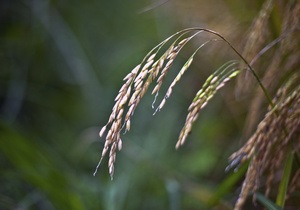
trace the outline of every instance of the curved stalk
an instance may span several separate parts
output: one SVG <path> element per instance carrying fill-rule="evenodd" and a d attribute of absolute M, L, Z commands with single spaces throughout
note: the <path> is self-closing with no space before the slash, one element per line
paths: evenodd
<path fill-rule="evenodd" d="M 191 31 L 195 30 L 204 31 L 213 34 L 217 36 L 227 43 L 232 50 L 240 57 L 247 66 L 257 81 L 263 92 L 270 106 L 273 108 L 275 107 L 274 103 L 273 103 L 269 94 L 267 90 L 259 78 L 259 77 L 252 67 L 248 62 L 239 52 L 227 39 L 217 32 L 214 31 L 209 29 L 201 28 L 188 28 L 181 31 L 179 32 Z"/>

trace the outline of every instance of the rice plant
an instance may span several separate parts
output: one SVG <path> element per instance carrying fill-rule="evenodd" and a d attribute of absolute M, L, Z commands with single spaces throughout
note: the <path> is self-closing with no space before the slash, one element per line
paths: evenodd
<path fill-rule="evenodd" d="M 229 157 L 229 164 L 226 168 L 226 172 L 233 168 L 236 172 L 243 163 L 250 162 L 244 179 L 239 197 L 235 204 L 234 210 L 241 210 L 249 195 L 253 194 L 253 200 L 256 201 L 256 193 L 261 187 L 261 177 L 264 176 L 266 180 L 265 197 L 269 196 L 275 180 L 276 172 L 281 171 L 281 180 L 274 205 L 284 208 L 286 199 L 300 186 L 299 177 L 300 171 L 299 166 L 294 164 L 296 158 L 299 162 L 300 102 L 300 81 L 299 66 L 282 74 L 279 69 L 273 67 L 282 60 L 274 60 L 270 62 L 270 71 L 266 71 L 261 79 L 259 73 L 262 69 L 254 70 L 253 65 L 269 50 L 279 44 L 279 58 L 293 55 L 298 45 L 289 45 L 291 40 L 295 43 L 299 43 L 299 38 L 294 38 L 299 29 L 300 3 L 296 1 L 287 5 L 280 36 L 267 44 L 266 36 L 262 34 L 269 20 L 274 2 L 270 0 L 264 3 L 260 13 L 254 22 L 247 37 L 244 52 L 240 53 L 226 38 L 219 33 L 205 28 L 190 28 L 179 31 L 161 42 L 148 53 L 144 58 L 124 79 L 124 83 L 115 99 L 115 104 L 107 122 L 100 131 L 100 137 L 105 137 L 105 142 L 99 163 L 96 168 L 95 175 L 103 158 L 109 153 L 108 168 L 112 180 L 113 178 L 117 149 L 122 150 L 121 132 L 127 133 L 131 128 L 131 119 L 137 107 L 152 83 L 154 85 L 151 94 L 155 96 L 152 106 L 155 114 L 164 107 L 168 99 L 172 95 L 173 89 L 191 66 L 196 55 L 205 46 L 213 42 L 224 42 L 237 56 L 237 60 L 231 60 L 222 65 L 209 76 L 196 94 L 188 108 L 186 119 L 175 147 L 177 149 L 185 143 L 190 132 L 201 111 L 216 94 L 222 88 L 231 80 L 238 76 L 238 90 L 242 92 L 256 83 L 261 91 L 250 104 L 250 110 L 254 107 L 260 107 L 262 101 L 266 101 L 269 106 L 265 116 L 257 126 L 256 130 L 242 147 Z M 176 77 L 171 83 L 164 94 L 162 100 L 158 102 L 158 96 L 166 78 L 173 65 L 174 61 L 183 48 L 196 37 L 204 32 L 215 37 L 204 41 L 190 56 L 179 70 Z M 276 85 L 264 82 L 266 78 L 270 77 L 270 73 L 276 80 Z M 255 81 L 245 79 L 245 74 L 251 74 Z M 259 201 L 267 201 L 259 194 Z M 250 115 L 255 117 L 255 112 Z"/>

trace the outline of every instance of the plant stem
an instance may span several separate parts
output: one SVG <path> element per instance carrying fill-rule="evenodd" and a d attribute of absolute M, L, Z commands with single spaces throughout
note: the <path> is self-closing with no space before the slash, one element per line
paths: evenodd
<path fill-rule="evenodd" d="M 238 51 L 227 39 L 217 32 L 214 31 L 209 29 L 201 28 L 190 28 L 180 31 L 182 32 L 189 31 L 193 31 L 195 30 L 200 31 L 204 31 L 215 35 L 219 37 L 228 44 L 231 49 L 240 57 L 247 66 L 257 81 L 263 92 L 270 106 L 273 108 L 275 107 L 274 103 L 273 103 L 269 94 L 267 90 L 263 84 L 262 83 L 259 77 L 252 67 L 247 61 Z"/>
<path fill-rule="evenodd" d="M 292 166 L 294 155 L 291 151 L 290 151 L 288 155 L 283 174 L 282 179 L 280 183 L 279 190 L 276 201 L 276 204 L 281 207 L 284 207 L 285 202 L 286 198 L 287 191 L 288 185 L 290 179 L 291 169 L 292 171 Z"/>

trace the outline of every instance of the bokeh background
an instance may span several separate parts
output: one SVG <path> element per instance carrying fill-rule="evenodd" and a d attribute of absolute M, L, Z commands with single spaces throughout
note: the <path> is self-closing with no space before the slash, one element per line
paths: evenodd
<path fill-rule="evenodd" d="M 242 173 L 225 172 L 228 157 L 243 143 L 242 134 L 246 112 L 247 96 L 237 98 L 234 93 L 234 82 L 220 92 L 202 112 L 186 144 L 176 152 L 175 147 L 179 132 L 184 123 L 187 108 L 194 95 L 209 75 L 226 61 L 237 58 L 225 44 L 211 44 L 201 50 L 190 70 L 184 77 L 163 110 L 154 116 L 151 106 L 154 97 L 147 94 L 134 115 L 130 132 L 123 136 L 123 150 L 118 152 L 113 182 L 108 176 L 107 159 L 103 161 L 99 171 L 94 178 L 93 173 L 100 157 L 104 141 L 98 137 L 99 130 L 107 121 L 117 93 L 122 83 L 123 77 L 137 65 L 152 47 L 178 30 L 188 27 L 205 27 L 219 32 L 229 39 L 237 48 L 241 49 L 243 38 L 261 7 L 262 1 L 216 0 L 207 1 L 195 0 L 143 0 L 135 1 L 113 0 L 109 1 L 99 0 L 1 0 L 0 6 L 0 209 L 39 209 L 43 210 L 64 209 L 80 210 L 95 209 L 115 210 L 124 209 L 168 209 L 172 210 L 187 209 L 231 209 L 239 193 Z M 176 72 L 189 56 L 196 46 L 209 36 L 203 35 L 180 54 L 166 83 L 172 81 Z"/>

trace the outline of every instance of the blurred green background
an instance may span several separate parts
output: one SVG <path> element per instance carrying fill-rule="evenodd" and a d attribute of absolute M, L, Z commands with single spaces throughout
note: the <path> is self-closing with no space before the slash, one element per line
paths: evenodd
<path fill-rule="evenodd" d="M 99 129 L 106 123 L 113 104 L 113 100 L 122 84 L 122 79 L 143 57 L 154 46 L 165 38 L 183 28 L 196 26 L 209 28 L 218 31 L 237 45 L 260 8 L 260 1 L 186 1 L 155 1 L 145 0 L 135 1 L 113 0 L 109 1 L 99 0 L 1 0 L 0 5 L 0 193 L 0 209 L 41 209 L 45 210 L 60 209 L 104 209 L 108 210 L 127 209 L 207 209 L 213 202 L 217 209 L 230 209 L 239 193 L 240 182 L 232 189 L 221 184 L 230 173 L 224 173 L 228 156 L 239 147 L 245 112 L 243 101 L 235 101 L 232 93 L 233 85 L 230 85 L 216 97 L 200 116 L 187 142 L 180 150 L 176 151 L 175 146 L 179 132 L 184 123 L 187 107 L 207 76 L 229 59 L 236 58 L 225 45 L 217 44 L 203 48 L 189 72 L 184 77 L 163 110 L 154 117 L 151 105 L 153 97 L 147 94 L 137 109 L 133 119 L 131 131 L 123 137 L 123 150 L 118 152 L 113 182 L 108 176 L 107 159 L 103 161 L 98 174 L 94 177 L 93 172 L 100 157 L 104 141 L 98 137 Z M 196 46 L 190 45 L 179 57 L 173 71 L 167 80 L 171 82 L 175 74 Z M 212 201 L 212 196 L 223 195 L 225 191 L 226 196 L 223 201 Z"/>

